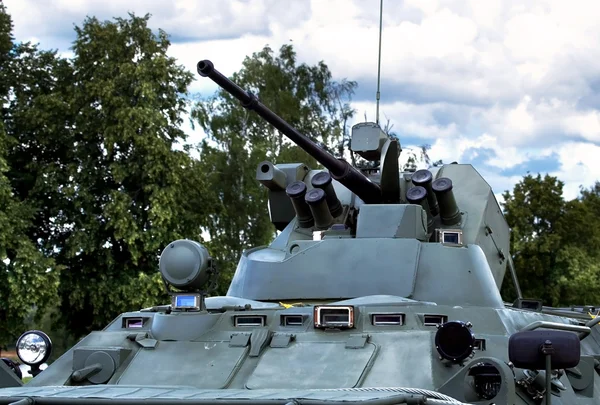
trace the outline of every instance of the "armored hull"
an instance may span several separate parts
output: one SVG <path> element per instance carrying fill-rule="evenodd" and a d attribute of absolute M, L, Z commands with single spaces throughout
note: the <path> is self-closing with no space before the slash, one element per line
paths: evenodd
<path fill-rule="evenodd" d="M 488 397 L 497 404 L 530 404 L 528 391 L 541 395 L 545 389 L 536 379 L 528 385 L 519 381 L 528 381 L 533 373 L 511 367 L 508 352 L 509 337 L 519 331 L 529 329 L 543 322 L 553 326 L 564 325 L 565 329 L 582 324 L 576 319 L 519 309 L 472 306 L 459 307 L 412 300 L 396 296 L 380 295 L 328 303 L 328 307 L 353 307 L 353 327 L 345 330 L 315 328 L 313 305 L 286 307 L 231 297 L 215 297 L 206 299 L 206 313 L 131 312 L 123 314 L 104 330 L 90 334 L 25 386 L 0 390 L 0 403 L 11 403 L 22 397 L 34 398 L 39 403 L 92 403 L 100 399 L 111 399 L 115 403 L 129 403 L 135 400 L 152 399 L 164 404 L 176 399 L 192 403 L 260 401 L 284 403 L 293 399 L 372 401 L 376 399 L 399 403 L 398 394 L 411 395 L 415 402 L 422 396 L 441 401 L 436 403 L 484 403 L 486 385 L 470 374 L 484 363 L 493 367 L 488 375 Z M 592 327 L 591 335 L 582 340 L 580 363 L 552 379 L 555 404 L 598 404 L 599 373 L 594 369 L 599 350 L 600 333 Z M 436 342 L 440 325 L 454 320 L 469 321 L 475 338 L 473 351 L 459 363 L 442 358 L 439 349 L 462 356 L 465 350 L 454 342 Z M 110 373 L 97 373 L 81 383 L 72 383 L 73 370 L 83 369 L 91 357 L 100 353 L 111 358 Z M 225 311 L 224 307 L 240 307 Z"/>

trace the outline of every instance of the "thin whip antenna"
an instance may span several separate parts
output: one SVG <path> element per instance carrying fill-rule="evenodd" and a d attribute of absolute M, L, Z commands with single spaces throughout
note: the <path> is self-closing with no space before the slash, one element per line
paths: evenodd
<path fill-rule="evenodd" d="M 379 39 L 379 44 L 378 65 L 377 82 L 376 105 L 376 124 L 379 125 L 379 112 L 380 90 L 380 82 L 381 60 L 381 54 L 382 32 L 382 20 L 383 0 L 380 0 L 380 16 Z"/>

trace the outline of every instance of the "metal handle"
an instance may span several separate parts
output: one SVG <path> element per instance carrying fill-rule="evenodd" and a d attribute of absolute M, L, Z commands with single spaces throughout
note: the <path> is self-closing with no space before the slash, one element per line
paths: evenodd
<path fill-rule="evenodd" d="M 542 321 L 536 321 L 529 324 L 520 330 L 525 331 L 529 331 L 534 330 L 539 328 L 563 330 L 567 331 L 578 332 L 580 340 L 584 339 L 586 337 L 592 332 L 589 326 L 583 326 L 566 324 L 554 322 Z"/>

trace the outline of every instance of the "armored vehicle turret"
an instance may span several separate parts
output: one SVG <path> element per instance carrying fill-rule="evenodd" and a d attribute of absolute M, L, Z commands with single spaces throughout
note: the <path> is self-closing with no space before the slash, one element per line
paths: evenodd
<path fill-rule="evenodd" d="M 314 157 L 325 168 L 311 168 L 302 163 L 273 164 L 266 161 L 258 165 L 255 178 L 267 188 L 270 218 L 279 235 L 268 245 L 243 251 L 226 296 L 207 296 L 218 270 L 206 247 L 192 240 L 176 240 L 164 248 L 157 267 L 172 298 L 169 304 L 123 313 L 103 330 L 91 333 L 40 373 L 39 366 L 50 352 L 50 338 L 40 331 L 25 332 L 16 346 L 21 359 L 32 366 L 36 377 L 22 386 L 13 369 L 0 361 L 0 404 L 266 404 L 368 404 L 372 405 L 423 404 L 600 404 L 600 334 L 595 326 L 600 320 L 589 316 L 586 310 L 550 308 L 521 297 L 509 250 L 509 227 L 488 183 L 471 165 L 455 164 L 404 173 L 399 170 L 400 144 L 374 123 L 358 123 L 352 128 L 351 151 L 375 165 L 364 171 L 332 156 L 289 125 L 258 100 L 217 71 L 208 59 L 197 64 L 199 75 L 212 80 Z M 506 271 L 510 271 L 520 298 L 513 303 L 504 303 L 499 291 Z"/>

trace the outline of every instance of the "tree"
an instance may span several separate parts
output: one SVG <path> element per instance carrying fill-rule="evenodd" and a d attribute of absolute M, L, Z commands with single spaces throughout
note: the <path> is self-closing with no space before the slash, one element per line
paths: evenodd
<path fill-rule="evenodd" d="M 174 150 L 177 144 L 185 141 L 185 135 L 179 127 L 187 104 L 184 96 L 193 77 L 166 54 L 170 43 L 163 30 L 155 34 L 146 26 L 150 16 L 138 17 L 130 13 L 130 18 L 101 22 L 95 18 L 87 18 L 81 27 L 77 27 L 72 65 L 73 77 L 68 92 L 65 121 L 69 129 L 71 157 L 66 169 L 71 179 L 62 191 L 69 202 L 69 216 L 59 218 L 59 226 L 69 230 L 55 259 L 67 269 L 61 275 L 59 292 L 61 297 L 60 317 L 76 337 L 103 326 L 121 312 L 168 301 L 157 270 L 160 251 L 171 241 L 182 238 L 199 240 L 205 213 L 211 210 L 209 198 L 198 163 L 191 158 L 186 150 Z"/>
<path fill-rule="evenodd" d="M 418 152 L 409 149 L 404 152 L 409 156 L 405 165 L 400 169 L 405 171 L 410 170 L 417 170 L 419 167 L 428 169 L 432 167 L 437 167 L 443 165 L 443 161 L 441 159 L 436 161 L 432 161 L 428 153 L 431 148 L 430 144 L 425 144 L 418 147 Z"/>
<path fill-rule="evenodd" d="M 35 110 L 37 102 L 47 89 L 42 81 L 31 86 L 26 78 L 35 76 L 39 78 L 42 71 L 51 72 L 55 61 L 52 54 L 38 52 L 36 48 L 28 44 L 13 44 L 12 33 L 12 21 L 3 4 L 0 3 L 0 96 L 2 103 L 0 130 L 0 322 L 0 346 L 13 343 L 23 330 L 26 320 L 34 313 L 40 318 L 51 302 L 55 301 L 58 282 L 58 266 L 43 253 L 44 239 L 37 234 L 40 208 L 43 203 L 34 195 L 24 193 L 15 182 L 14 156 L 13 151 L 20 146 L 15 133 L 19 112 L 24 110 L 27 103 L 30 110 Z M 39 184 L 44 182 L 39 178 L 32 178 L 31 182 Z M 30 156 L 29 160 L 30 168 L 38 163 L 32 162 Z"/>
<path fill-rule="evenodd" d="M 560 250 L 557 255 L 557 276 L 556 283 L 560 292 L 560 297 L 555 303 L 555 305 L 565 306 L 572 305 L 598 305 L 600 292 L 600 257 L 591 255 L 584 249 L 571 244 L 566 244 Z"/>
<path fill-rule="evenodd" d="M 560 297 L 560 289 L 557 284 L 558 277 L 556 265 L 558 252 L 561 246 L 560 225 L 560 218 L 564 211 L 565 202 L 562 195 L 563 183 L 555 177 L 547 175 L 543 178 L 538 173 L 537 178 L 527 174 L 521 182 L 516 184 L 513 193 L 505 192 L 503 196 L 505 201 L 504 208 L 506 219 L 511 229 L 511 252 L 519 280 L 523 293 L 529 297 L 542 299 L 546 305 L 558 304 Z"/>
<path fill-rule="evenodd" d="M 589 189 L 582 188 L 579 197 L 566 203 L 565 210 L 565 214 L 562 219 L 562 234 L 565 242 L 581 248 L 593 257 L 600 257 L 600 182 L 596 182 L 594 186 Z"/>
<path fill-rule="evenodd" d="M 311 168 L 318 168 L 319 164 L 309 155 L 291 142 L 254 112 L 245 110 L 237 100 L 223 90 L 219 90 L 215 95 L 198 103 L 192 111 L 192 116 L 209 137 L 199 147 L 200 157 L 213 194 L 218 198 L 218 209 L 211 215 L 207 230 L 211 237 L 210 249 L 224 271 L 220 293 L 224 292 L 242 250 L 254 246 L 268 243 L 275 231 L 268 218 L 266 191 L 255 179 L 257 165 L 264 160 L 270 160 L 275 164 L 283 162 L 294 162 L 305 163 Z M 243 88 L 257 95 L 261 102 L 301 132 L 335 156 L 341 157 L 348 140 L 346 122 L 354 113 L 348 103 L 356 86 L 355 82 L 344 80 L 340 82 L 333 81 L 328 67 L 321 61 L 315 67 L 297 63 L 292 45 L 283 45 L 276 56 L 268 46 L 244 60 L 242 69 L 231 78 Z"/>
<path fill-rule="evenodd" d="M 526 297 L 542 299 L 545 305 L 560 306 L 587 304 L 596 305 L 600 291 L 600 198 L 600 186 L 598 182 L 591 190 L 582 189 L 580 197 L 571 201 L 564 201 L 562 194 L 563 183 L 555 177 L 549 176 L 542 177 L 538 174 L 537 178 L 529 175 L 516 185 L 512 194 L 507 192 L 504 194 L 506 219 L 512 230 L 511 239 L 511 251 L 523 293 Z M 516 298 L 512 286 L 512 281 L 507 273 L 502 291 L 504 297 L 510 300 Z"/>
<path fill-rule="evenodd" d="M 561 289 L 560 293 L 561 303 L 577 305 L 585 303 L 595 305 L 599 304 L 600 288 L 600 182 L 596 182 L 590 189 L 582 189 L 579 197 L 565 204 L 565 212 L 561 219 L 561 247 L 557 256 L 557 268 L 559 275 L 558 285 Z"/>

